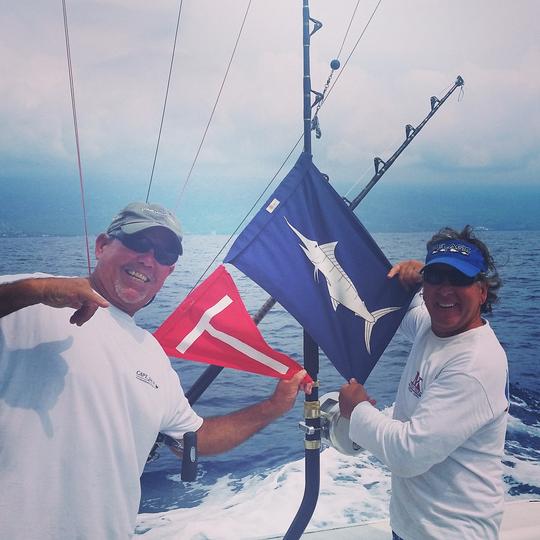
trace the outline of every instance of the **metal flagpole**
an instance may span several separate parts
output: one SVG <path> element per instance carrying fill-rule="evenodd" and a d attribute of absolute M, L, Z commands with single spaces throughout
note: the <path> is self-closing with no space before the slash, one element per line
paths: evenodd
<path fill-rule="evenodd" d="M 285 535 L 283 540 L 296 540 L 300 538 L 312 516 L 318 500 L 320 484 L 320 452 L 321 442 L 320 419 L 320 404 L 318 398 L 319 349 L 312 337 L 304 329 L 303 340 L 304 366 L 314 382 L 311 395 L 305 395 L 304 410 L 305 422 L 300 424 L 305 433 L 305 486 L 303 498 L 297 513 Z M 310 21 L 314 22 L 315 26 L 313 33 L 320 29 L 321 23 L 310 18 L 309 11 L 309 0 L 303 0 L 303 103 L 304 125 L 304 153 L 311 157 L 311 132 L 312 128 L 311 111 L 310 44 Z"/>

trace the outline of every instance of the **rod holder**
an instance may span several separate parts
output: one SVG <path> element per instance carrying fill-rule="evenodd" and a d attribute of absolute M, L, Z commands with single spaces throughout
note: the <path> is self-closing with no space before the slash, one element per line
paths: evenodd
<path fill-rule="evenodd" d="M 197 475 L 198 454 L 197 449 L 197 436 L 196 432 L 186 432 L 183 437 L 183 449 L 182 464 L 181 479 L 185 482 L 190 482 L 195 480 Z"/>

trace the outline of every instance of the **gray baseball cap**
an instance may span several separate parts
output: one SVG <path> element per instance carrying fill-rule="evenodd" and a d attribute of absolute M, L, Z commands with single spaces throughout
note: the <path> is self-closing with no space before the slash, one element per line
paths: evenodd
<path fill-rule="evenodd" d="M 161 205 L 138 202 L 134 202 L 129 204 L 114 217 L 106 232 L 109 234 L 119 231 L 129 235 L 154 227 L 162 227 L 172 232 L 180 254 L 182 254 L 182 233 L 180 224 L 174 215 L 168 210 Z"/>

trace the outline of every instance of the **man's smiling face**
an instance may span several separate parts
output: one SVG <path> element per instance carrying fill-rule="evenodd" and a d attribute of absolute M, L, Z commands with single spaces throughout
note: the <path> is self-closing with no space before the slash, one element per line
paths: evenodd
<path fill-rule="evenodd" d="M 445 279 L 442 283 L 434 285 L 424 281 L 423 286 L 423 295 L 426 307 L 430 315 L 432 330 L 438 337 L 447 337 L 459 334 L 482 325 L 481 312 L 481 306 L 486 301 L 487 293 L 487 286 L 484 281 L 478 280 L 467 286 L 459 286 L 450 284 L 449 280 Z M 442 264 L 438 266 L 449 271 L 456 271 L 453 267 Z"/>
<path fill-rule="evenodd" d="M 170 266 L 158 263 L 154 257 L 153 248 L 144 253 L 139 253 L 128 248 L 119 240 L 101 233 L 97 239 L 95 253 L 98 262 L 91 278 L 93 287 L 115 306 L 131 315 L 146 305 L 157 293 L 161 288 L 165 280 L 174 269 L 174 265 Z M 171 233 L 162 227 L 153 227 L 136 234 L 146 238 L 156 247 L 168 248 L 171 238 Z"/>

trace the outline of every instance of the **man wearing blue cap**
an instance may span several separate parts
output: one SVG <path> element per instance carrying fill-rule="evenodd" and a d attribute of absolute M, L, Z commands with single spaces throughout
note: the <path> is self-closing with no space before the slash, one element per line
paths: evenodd
<path fill-rule="evenodd" d="M 182 250 L 182 234 L 177 220 L 167 209 L 155 204 L 131 203 L 116 216 L 105 233 L 96 238 L 95 252 L 97 263 L 89 278 L 62 278 L 39 274 L 0 277 L 0 537 L 8 539 L 119 539 L 132 537 L 140 496 L 139 478 L 159 431 L 180 440 L 185 432 L 196 431 L 200 454 L 220 453 L 236 446 L 291 408 L 306 372 L 302 370 L 289 381 L 280 381 L 271 398 L 229 415 L 203 419 L 191 409 L 165 353 L 151 334 L 136 325 L 132 316 L 154 298 L 171 272 Z"/>
<path fill-rule="evenodd" d="M 390 506 L 390 520 L 395 540 L 441 539 L 497 539 L 503 511 L 504 495 L 501 460 L 503 456 L 508 407 L 506 355 L 489 324 L 480 314 L 491 311 L 501 282 L 488 249 L 467 226 L 462 232 L 444 228 L 428 242 L 425 263 L 411 260 L 396 264 L 388 274 L 389 278 L 397 276 L 408 289 L 422 284 L 422 289 L 414 299 L 399 329 L 414 342 L 400 381 L 392 418 L 387 417 L 374 407 L 364 387 L 353 380 L 342 387 L 340 394 L 340 413 L 350 419 L 350 438 L 381 459 L 392 471 L 392 492 Z"/>

